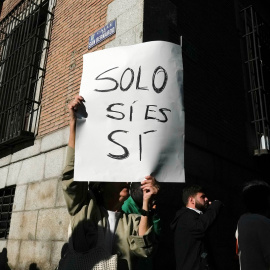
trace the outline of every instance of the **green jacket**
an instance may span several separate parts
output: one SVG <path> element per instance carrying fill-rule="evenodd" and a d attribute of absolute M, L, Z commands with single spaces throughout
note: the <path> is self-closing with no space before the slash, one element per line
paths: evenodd
<path fill-rule="evenodd" d="M 71 224 L 73 244 L 76 251 L 81 252 L 86 251 L 96 246 L 97 240 L 97 223 L 102 224 L 105 233 L 107 224 L 107 211 L 98 205 L 93 194 L 88 192 L 88 182 L 83 182 L 73 181 L 74 167 L 74 149 L 69 147 L 68 146 L 66 165 L 63 172 L 62 185 L 67 206 L 69 213 L 71 216 Z M 155 235 L 151 226 L 144 236 L 139 236 L 138 231 L 140 216 L 135 214 L 128 214 L 122 213 L 117 226 L 114 238 L 113 250 L 112 254 L 118 254 L 118 270 L 135 269 L 139 257 L 149 257 L 153 252 L 155 245 Z"/>
<path fill-rule="evenodd" d="M 137 214 L 141 215 L 141 210 L 137 205 L 131 196 L 128 196 L 130 197 L 126 200 L 125 201 L 122 207 L 122 210 L 126 213 L 130 213 Z M 152 218 L 153 225 L 153 229 L 156 235 L 160 235 L 161 231 L 161 227 L 160 220 L 159 216 L 155 214 Z"/>
<path fill-rule="evenodd" d="M 126 213 L 128 213 L 141 214 L 141 210 L 137 205 L 131 196 L 123 203 L 122 210 Z M 151 270 L 153 269 L 153 265 L 152 258 L 140 258 L 137 264 L 137 269 L 144 270 Z M 160 235 L 161 231 L 160 219 L 158 215 L 154 215 L 152 218 L 153 225 L 153 229 L 156 235 Z"/>

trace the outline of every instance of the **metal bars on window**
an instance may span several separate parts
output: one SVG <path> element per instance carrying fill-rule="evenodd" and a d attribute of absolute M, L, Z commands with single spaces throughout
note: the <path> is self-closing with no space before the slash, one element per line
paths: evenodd
<path fill-rule="evenodd" d="M 270 76 L 270 59 L 269 55 L 270 51 L 270 31 L 266 24 L 261 19 L 252 6 L 250 6 L 240 11 L 244 22 L 243 37 L 246 48 L 246 59 L 245 63 L 249 79 L 248 83 L 249 87 L 248 91 L 252 105 L 253 117 L 252 122 L 255 128 L 256 140 L 256 145 L 255 154 L 260 155 L 265 153 L 269 153 L 269 118 L 270 106 L 269 102 L 270 86 L 269 82 Z"/>
<path fill-rule="evenodd" d="M 50 32 L 53 15 L 51 5 L 51 1 L 47 0 L 24 0 L 10 13 L 0 22 L 0 148 L 25 140 L 32 139 L 36 136 L 38 124 L 40 108 L 41 96 L 45 72 L 45 66 L 49 44 Z"/>
<path fill-rule="evenodd" d="M 0 189 L 0 239 L 3 238 L 5 238 L 6 239 L 9 233 L 10 224 L 12 211 L 13 203 L 14 199 L 15 191 L 16 186 L 11 186 L 3 189 Z"/>

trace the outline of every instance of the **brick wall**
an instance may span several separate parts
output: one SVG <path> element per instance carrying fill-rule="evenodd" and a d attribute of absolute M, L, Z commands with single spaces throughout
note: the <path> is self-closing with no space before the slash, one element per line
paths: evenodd
<path fill-rule="evenodd" d="M 7 0 L 3 2 L 2 9 L 0 16 L 0 20 L 2 20 L 16 5 L 20 2 L 22 1 L 20 0 Z"/>
<path fill-rule="evenodd" d="M 67 105 L 74 96 L 79 93 L 81 75 L 82 73 L 82 55 L 89 52 L 88 48 L 88 42 L 89 36 L 106 24 L 107 7 L 113 0 L 103 0 L 89 1 L 85 0 L 75 1 L 67 0 L 69 1 L 58 0 L 56 4 L 50 47 L 49 51 L 45 78 L 43 91 L 42 106 L 39 130 L 39 137 L 68 125 L 68 115 Z M 113 36 L 94 47 L 91 51 L 103 49 L 107 43 L 114 39 Z"/>
<path fill-rule="evenodd" d="M 82 70 L 83 58 L 83 54 L 106 48 L 117 46 L 134 44 L 142 42 L 142 28 L 143 0 L 132 0 L 125 4 L 120 0 L 86 0 L 72 1 L 56 0 L 50 47 L 47 60 L 46 71 L 43 90 L 38 135 L 40 137 L 64 127 L 68 125 L 68 112 L 67 105 L 74 96 L 79 93 Z M 88 51 L 88 37 L 106 24 L 117 17 L 117 33 L 96 46 Z M 3 4 L 1 18 L 5 16 L 21 1 L 17 0 L 6 0 Z M 118 37 L 115 41 L 115 36 Z M 110 10 L 108 11 L 108 5 Z"/>

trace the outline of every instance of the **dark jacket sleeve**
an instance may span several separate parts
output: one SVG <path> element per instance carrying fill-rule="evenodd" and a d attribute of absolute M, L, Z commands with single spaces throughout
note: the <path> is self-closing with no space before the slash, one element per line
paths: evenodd
<path fill-rule="evenodd" d="M 191 223 L 190 221 L 189 230 L 194 237 L 196 238 L 200 238 L 204 237 L 205 233 L 208 228 L 213 222 L 218 214 L 222 204 L 220 201 L 214 201 L 208 208 L 204 214 L 198 215 L 196 217 Z"/>
<path fill-rule="evenodd" d="M 65 167 L 63 171 L 62 182 L 62 186 L 67 207 L 70 215 L 74 216 L 75 214 L 79 212 L 84 205 L 88 204 L 87 198 L 88 182 L 85 182 L 73 181 L 74 173 L 74 163 L 75 151 L 72 147 L 68 147 L 67 152 L 66 163 Z"/>

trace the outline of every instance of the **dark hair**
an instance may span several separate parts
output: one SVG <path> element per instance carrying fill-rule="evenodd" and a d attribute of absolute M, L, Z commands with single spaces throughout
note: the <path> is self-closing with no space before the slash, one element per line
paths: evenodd
<path fill-rule="evenodd" d="M 138 207 L 142 208 L 143 202 L 143 192 L 141 188 L 141 183 L 139 182 L 132 182 L 130 186 L 130 195 L 134 201 L 137 205 Z"/>
<path fill-rule="evenodd" d="M 183 189 L 182 196 L 182 200 L 185 206 L 186 205 L 188 204 L 188 199 L 191 195 L 192 197 L 196 195 L 197 193 L 202 192 L 204 193 L 203 187 L 202 187 L 198 185 L 190 185 L 192 186 L 188 186 Z"/>
<path fill-rule="evenodd" d="M 245 185 L 242 192 L 243 196 L 243 199 L 248 211 L 252 213 L 261 213 L 265 211 L 269 207 L 270 189 L 270 185 L 263 181 L 255 180 L 245 184 Z"/>
<path fill-rule="evenodd" d="M 101 192 L 102 184 L 103 186 L 104 182 L 89 182 L 88 186 L 89 190 L 91 190 L 93 193 L 97 202 L 99 205 L 103 205 L 103 197 L 101 196 Z"/>

